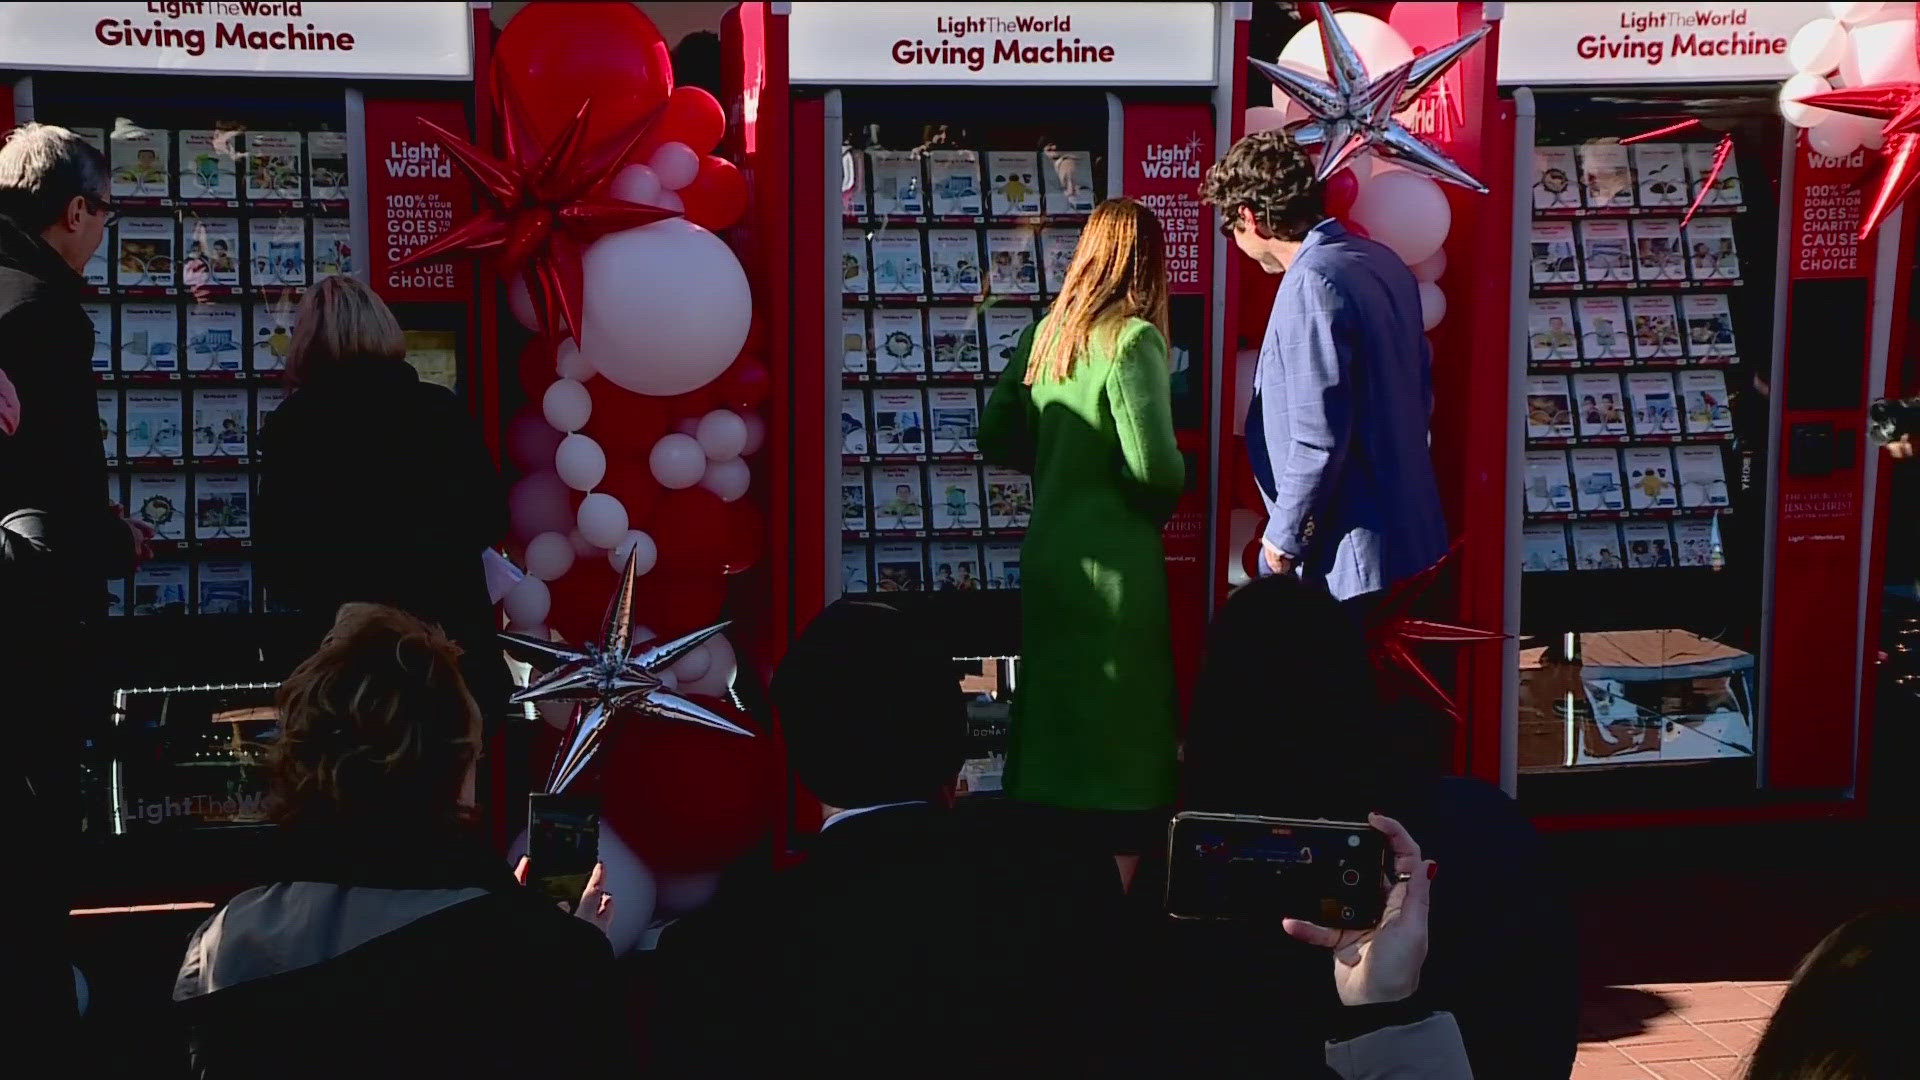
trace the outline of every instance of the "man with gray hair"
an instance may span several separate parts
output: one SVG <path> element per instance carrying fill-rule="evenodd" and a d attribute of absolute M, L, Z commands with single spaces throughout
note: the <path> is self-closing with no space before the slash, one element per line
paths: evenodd
<path fill-rule="evenodd" d="M 0 374 L 14 386 L 12 430 L 0 438 L 0 521 L 30 521 L 36 526 L 31 549 L 8 542 L 0 595 L 0 718 L 8 727 L 18 768 L 7 787 L 23 796 L 24 805 L 9 808 L 41 885 L 29 890 L 30 917 L 19 938 L 26 945 L 24 995 L 31 1008 L 22 1028 L 55 1048 L 70 1032 L 76 1008 L 64 942 L 67 904 L 61 884 L 78 838 L 76 792 L 79 739 L 105 722 L 104 689 L 86 686 L 89 627 L 106 615 L 106 579 L 125 575 L 147 551 L 151 531 L 128 521 L 106 493 L 108 475 L 91 371 L 94 331 L 81 304 L 82 272 L 111 222 L 106 163 L 99 150 L 65 128 L 30 123 L 9 134 L 0 150 Z M 56 674 L 82 680 L 79 691 L 50 685 Z"/>

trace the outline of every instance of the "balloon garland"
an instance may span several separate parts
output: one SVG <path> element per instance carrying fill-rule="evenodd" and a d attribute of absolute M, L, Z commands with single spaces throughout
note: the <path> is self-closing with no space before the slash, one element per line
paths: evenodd
<path fill-rule="evenodd" d="M 1860 236 L 1864 241 L 1920 181 L 1920 41 L 1915 30 L 1920 18 L 1914 3 L 1829 3 L 1831 18 L 1811 20 L 1789 42 L 1788 56 L 1797 71 L 1779 89 L 1780 109 L 1787 122 L 1805 130 L 1808 147 L 1829 158 L 1843 157 L 1861 149 L 1884 150 L 1877 192 L 1862 216 Z"/>

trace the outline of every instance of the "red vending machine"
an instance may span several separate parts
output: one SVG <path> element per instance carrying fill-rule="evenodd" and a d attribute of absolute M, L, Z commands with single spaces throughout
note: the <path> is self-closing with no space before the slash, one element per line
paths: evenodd
<path fill-rule="evenodd" d="M 740 241 L 777 356 L 773 399 L 788 408 L 771 416 L 774 549 L 788 555 L 774 573 L 769 657 L 823 605 L 846 593 L 926 608 L 955 656 L 980 660 L 977 743 L 965 776 L 971 791 L 997 788 L 1006 696 L 1018 681 L 1020 545 L 1032 499 L 1028 477 L 983 464 L 973 436 L 985 399 L 1017 340 L 1056 293 L 1085 217 L 1103 197 L 1127 195 L 1152 207 L 1167 229 L 1172 278 L 1171 379 L 1179 442 L 1188 457 L 1189 490 L 1165 535 L 1179 670 L 1191 678 L 1208 614 L 1222 344 L 1226 339 L 1225 248 L 1196 192 L 1204 170 L 1228 145 L 1241 111 L 1248 4 L 1027 4 L 747 3 L 731 12 L 725 29 L 730 125 L 755 195 Z"/>
<path fill-rule="evenodd" d="M 1865 438 L 1866 405 L 1887 387 L 1889 342 L 1906 309 L 1898 220 L 1858 240 L 1866 152 L 1827 159 L 1782 119 L 1776 97 L 1791 69 L 1785 47 L 1799 26 L 1828 14 L 1824 4 L 1515 4 L 1505 5 L 1497 69 L 1513 144 L 1507 472 L 1510 496 L 1502 530 L 1483 520 L 1469 527 L 1506 540 L 1506 630 L 1515 634 L 1502 681 L 1498 776 L 1536 817 L 1565 824 L 1650 825 L 1858 813 L 1862 805 L 1880 578 L 1873 539 L 1885 504 L 1880 456 Z"/>

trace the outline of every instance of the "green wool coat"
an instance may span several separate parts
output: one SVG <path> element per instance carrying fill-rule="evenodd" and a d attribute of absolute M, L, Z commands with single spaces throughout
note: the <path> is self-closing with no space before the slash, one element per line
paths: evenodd
<path fill-rule="evenodd" d="M 1015 799 L 1067 808 L 1118 811 L 1143 810 L 1169 805 L 1175 797 L 1177 709 L 1161 529 L 1183 489 L 1185 465 L 1176 445 L 1170 404 L 1167 341 L 1145 320 L 1128 319 L 1114 338 L 1098 330 L 1064 382 L 1023 383 L 1036 331 L 1044 333 L 1046 320 L 1026 333 L 989 399 L 978 436 L 986 460 L 1032 474 L 1035 502 L 1022 549 L 1022 664 L 1013 709 L 1005 789 Z"/>

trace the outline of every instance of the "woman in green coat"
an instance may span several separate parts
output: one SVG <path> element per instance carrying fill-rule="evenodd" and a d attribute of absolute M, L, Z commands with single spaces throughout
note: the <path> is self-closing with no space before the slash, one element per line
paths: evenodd
<path fill-rule="evenodd" d="M 1175 443 L 1169 396 L 1165 244 L 1161 224 L 1151 211 L 1131 200 L 1114 198 L 1096 207 L 1088 221 L 1050 314 L 1025 336 L 989 400 L 978 437 L 987 461 L 1032 474 L 1034 507 L 1022 549 L 1022 665 L 1013 716 L 1006 789 L 1018 801 L 1074 810 L 1140 812 L 1169 806 L 1175 796 L 1177 710 L 1161 530 L 1183 489 L 1185 465 Z"/>

